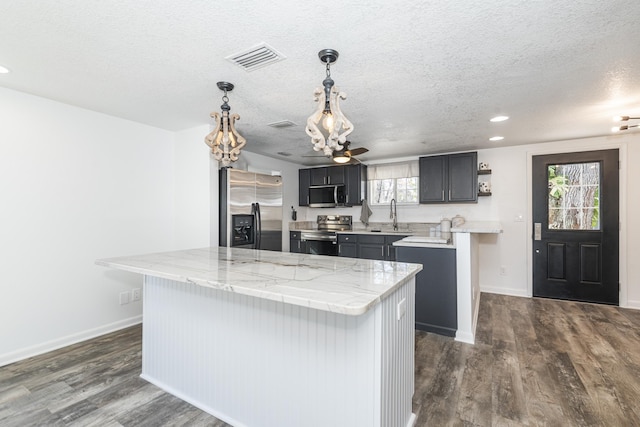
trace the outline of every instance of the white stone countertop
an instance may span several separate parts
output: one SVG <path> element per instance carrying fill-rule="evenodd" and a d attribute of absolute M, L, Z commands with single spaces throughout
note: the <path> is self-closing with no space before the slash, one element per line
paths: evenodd
<path fill-rule="evenodd" d="M 301 254 L 236 248 L 211 247 L 205 248 L 102 259 L 96 260 L 98 265 L 202 286 L 321 310 L 349 315 L 362 315 L 422 270 L 423 265 L 339 257 Z"/>
<path fill-rule="evenodd" d="M 502 233 L 502 227 L 500 222 L 494 221 L 468 221 L 457 227 L 451 227 L 451 233 L 492 233 L 496 234 L 498 233 Z"/>

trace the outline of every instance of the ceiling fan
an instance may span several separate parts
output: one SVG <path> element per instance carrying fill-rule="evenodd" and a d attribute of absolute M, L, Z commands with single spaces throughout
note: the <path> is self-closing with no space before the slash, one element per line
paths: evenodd
<path fill-rule="evenodd" d="M 360 163 L 354 156 L 360 155 L 370 151 L 366 148 L 362 147 L 350 149 L 351 141 L 346 141 L 343 145 L 343 149 L 339 151 L 333 151 L 330 156 L 318 155 L 307 155 L 302 157 L 326 157 L 332 159 L 334 162 L 342 164 L 351 163 L 355 164 Z"/>

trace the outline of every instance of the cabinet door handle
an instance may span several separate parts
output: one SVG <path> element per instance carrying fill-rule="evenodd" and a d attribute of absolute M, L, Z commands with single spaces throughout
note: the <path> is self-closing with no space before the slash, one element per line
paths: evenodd
<path fill-rule="evenodd" d="M 381 255 L 384 259 L 384 246 L 382 246 L 381 249 Z"/>
<path fill-rule="evenodd" d="M 451 199 L 451 190 L 449 189 L 448 194 L 448 198 L 450 202 Z"/>
<path fill-rule="evenodd" d="M 445 199 L 445 191 L 443 188 L 442 193 L 442 195 L 441 198 L 443 202 Z"/>
<path fill-rule="evenodd" d="M 391 247 L 387 246 L 387 258 L 391 257 L 390 256 L 390 248 Z"/>

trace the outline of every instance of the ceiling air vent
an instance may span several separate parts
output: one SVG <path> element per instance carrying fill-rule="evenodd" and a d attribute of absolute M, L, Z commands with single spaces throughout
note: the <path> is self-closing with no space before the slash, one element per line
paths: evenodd
<path fill-rule="evenodd" d="M 285 128 L 290 127 L 297 126 L 297 124 L 289 120 L 283 120 L 274 122 L 268 124 L 268 126 L 275 128 Z"/>
<path fill-rule="evenodd" d="M 282 60 L 286 59 L 286 57 L 267 44 L 263 42 L 244 51 L 227 56 L 226 59 L 242 68 L 246 71 L 251 71 Z"/>

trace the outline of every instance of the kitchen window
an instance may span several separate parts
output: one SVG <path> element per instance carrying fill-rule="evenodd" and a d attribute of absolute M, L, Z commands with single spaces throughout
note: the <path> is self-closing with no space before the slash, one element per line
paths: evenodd
<path fill-rule="evenodd" d="M 372 165 L 368 165 L 368 181 L 370 198 L 369 203 L 372 205 L 388 205 L 393 198 L 399 204 L 418 204 L 419 188 L 419 166 L 418 161 Z"/>

